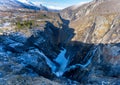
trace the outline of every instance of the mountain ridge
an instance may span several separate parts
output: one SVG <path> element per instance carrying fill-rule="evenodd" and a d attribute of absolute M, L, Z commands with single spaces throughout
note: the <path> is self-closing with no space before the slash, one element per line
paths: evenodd
<path fill-rule="evenodd" d="M 46 7 L 41 4 L 39 5 L 41 6 L 38 6 L 31 2 L 26 0 L 21 0 L 23 1 L 19 0 L 1 0 L 0 3 L 0 10 L 3 11 L 8 10 L 6 11 L 13 10 L 18 10 L 23 9 L 21 10 L 25 9 L 32 10 L 36 10 L 49 11 L 54 11 L 54 12 L 59 10 L 51 9 Z"/>
<path fill-rule="evenodd" d="M 61 16 L 66 19 L 69 20 L 70 20 L 70 22 L 69 26 L 74 29 L 76 34 L 73 40 L 77 40 L 86 42 L 91 43 L 111 43 L 120 42 L 119 33 L 119 20 L 120 12 L 119 8 L 120 4 L 119 5 L 120 1 L 118 0 L 98 0 L 96 1 L 97 0 L 90 2 L 79 7 L 75 9 L 67 8 L 61 11 Z M 115 32 L 116 30 L 116 34 Z M 116 35 L 116 39 L 115 37 Z M 114 5 L 116 6 L 113 6 Z"/>

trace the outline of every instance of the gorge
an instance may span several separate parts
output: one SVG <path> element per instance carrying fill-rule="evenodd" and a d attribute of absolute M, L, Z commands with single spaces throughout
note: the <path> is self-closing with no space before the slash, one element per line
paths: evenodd
<path fill-rule="evenodd" d="M 120 0 L 94 0 L 90 2 L 79 6 L 72 6 L 64 9 L 59 12 L 38 11 L 34 11 L 30 10 L 26 12 L 27 11 L 13 11 L 9 13 L 8 11 L 4 12 L 0 12 L 4 22 L 0 22 L 1 23 L 10 22 L 12 26 L 8 27 L 0 28 L 0 85 L 120 85 L 120 9 L 119 11 L 120 4 Z M 10 20 L 6 19 L 6 15 L 10 17 Z M 17 16 L 18 12 L 21 16 Z"/>

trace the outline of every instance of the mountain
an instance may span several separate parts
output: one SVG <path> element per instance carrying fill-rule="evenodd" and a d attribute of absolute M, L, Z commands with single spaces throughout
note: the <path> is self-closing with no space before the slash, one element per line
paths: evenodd
<path fill-rule="evenodd" d="M 61 16 L 66 19 L 69 20 L 70 20 L 70 27 L 74 29 L 76 34 L 73 39 L 73 40 L 82 41 L 89 43 L 113 43 L 120 42 L 119 27 L 120 12 L 119 8 L 120 4 L 119 5 L 120 1 L 118 0 L 93 0 L 93 1 L 83 5 L 75 8 L 74 6 L 69 7 L 61 11 Z"/>
<path fill-rule="evenodd" d="M 2 11 L 7 10 L 11 10 L 15 9 L 13 10 L 17 9 L 15 10 L 22 9 L 26 9 L 39 10 L 43 10 L 48 11 L 48 8 L 42 5 L 39 6 L 39 7 L 32 3 L 32 2 L 25 0 L 0 0 L 0 10 L 4 10 Z"/>

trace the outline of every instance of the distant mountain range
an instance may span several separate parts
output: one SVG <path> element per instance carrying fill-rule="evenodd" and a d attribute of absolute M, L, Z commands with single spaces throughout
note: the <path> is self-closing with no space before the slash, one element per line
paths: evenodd
<path fill-rule="evenodd" d="M 37 10 L 51 11 L 55 11 L 57 10 L 53 10 L 46 7 L 41 4 L 39 6 L 34 4 L 34 3 L 27 0 L 0 0 L 0 10 L 3 11 L 11 10 L 20 9 L 24 9 Z"/>

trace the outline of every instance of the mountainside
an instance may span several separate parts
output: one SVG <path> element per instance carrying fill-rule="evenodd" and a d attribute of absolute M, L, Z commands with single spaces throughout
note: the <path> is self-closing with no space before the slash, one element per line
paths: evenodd
<path fill-rule="evenodd" d="M 61 16 L 71 21 L 70 23 L 70 27 L 74 29 L 76 34 L 73 39 L 74 40 L 81 41 L 89 43 L 115 43 L 120 42 L 120 25 L 120 9 L 119 11 L 120 3 L 119 5 L 120 1 L 118 0 L 95 0 L 91 2 L 83 5 L 79 7 L 75 8 L 73 6 L 65 9 L 61 12 Z"/>
<path fill-rule="evenodd" d="M 8 11 L 13 10 L 24 9 L 37 10 L 42 10 L 47 11 L 50 10 L 46 7 L 41 5 L 40 7 L 39 5 L 39 7 L 34 4 L 33 3 L 26 0 L 21 0 L 23 1 L 19 0 L 0 0 L 0 10 L 2 11 L 6 11 L 7 10 Z"/>

